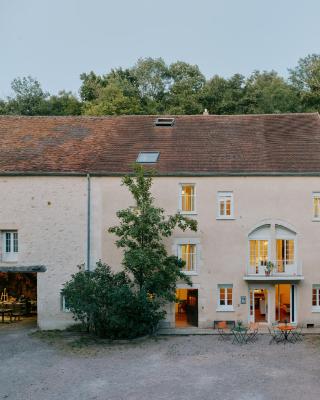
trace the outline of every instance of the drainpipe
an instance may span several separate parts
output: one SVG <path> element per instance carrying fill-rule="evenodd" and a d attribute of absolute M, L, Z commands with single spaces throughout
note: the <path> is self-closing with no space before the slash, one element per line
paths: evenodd
<path fill-rule="evenodd" d="M 91 240 L 91 185 L 90 174 L 87 174 L 87 251 L 86 270 L 90 272 L 90 264 Z"/>

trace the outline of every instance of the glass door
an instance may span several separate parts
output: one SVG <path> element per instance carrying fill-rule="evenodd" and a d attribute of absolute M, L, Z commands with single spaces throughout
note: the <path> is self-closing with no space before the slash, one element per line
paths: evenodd
<path fill-rule="evenodd" d="M 268 322 L 269 318 L 268 307 L 268 290 L 260 288 L 254 288 L 249 290 L 249 296 L 250 300 L 249 309 L 249 322 Z"/>
<path fill-rule="evenodd" d="M 275 312 L 276 320 L 282 323 L 288 323 L 295 322 L 295 306 L 296 302 L 295 295 L 295 285 L 287 284 L 276 284 L 275 287 L 275 308 L 276 306 Z"/>

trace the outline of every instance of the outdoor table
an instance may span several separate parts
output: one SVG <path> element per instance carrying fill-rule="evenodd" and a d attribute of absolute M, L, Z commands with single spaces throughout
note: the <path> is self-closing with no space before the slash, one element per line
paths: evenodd
<path fill-rule="evenodd" d="M 291 331 L 292 332 L 295 328 L 295 327 L 288 325 L 279 325 L 278 328 L 283 334 L 284 339 L 285 341 L 289 341 L 289 336 Z"/>
<path fill-rule="evenodd" d="M 248 336 L 247 335 L 248 328 L 246 327 L 242 327 L 238 326 L 233 329 L 232 328 L 233 337 L 234 335 L 233 343 L 238 342 L 239 344 L 243 344 L 247 343 Z"/>
<path fill-rule="evenodd" d="M 9 314 L 11 317 L 11 314 L 13 310 L 14 309 L 8 308 L 2 308 L 0 309 L 0 313 L 2 316 L 2 323 L 4 323 L 4 318 L 5 314 Z"/>

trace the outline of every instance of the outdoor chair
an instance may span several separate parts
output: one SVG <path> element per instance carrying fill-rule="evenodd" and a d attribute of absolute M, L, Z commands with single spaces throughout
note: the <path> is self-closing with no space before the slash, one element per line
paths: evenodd
<path fill-rule="evenodd" d="M 280 330 L 272 329 L 272 331 L 268 325 L 268 330 L 271 337 L 269 344 L 273 343 L 274 342 L 278 344 L 279 343 L 283 341 L 283 334 Z"/>
<path fill-rule="evenodd" d="M 250 323 L 249 325 L 249 329 L 247 333 L 247 341 L 253 341 L 257 339 L 258 337 L 258 325 L 254 323 Z"/>
<path fill-rule="evenodd" d="M 20 321 L 23 314 L 23 305 L 21 304 L 13 304 L 12 307 L 11 317 L 15 320 L 13 321 Z"/>
<path fill-rule="evenodd" d="M 302 325 L 298 325 L 291 333 L 291 335 L 290 335 L 293 342 L 302 341 L 303 339 L 303 332 L 302 334 L 303 327 Z"/>
<path fill-rule="evenodd" d="M 226 340 L 230 337 L 229 336 L 226 331 L 227 327 L 227 325 L 226 321 L 220 321 L 222 322 L 218 322 L 217 327 L 219 335 L 219 336 L 222 340 Z"/>

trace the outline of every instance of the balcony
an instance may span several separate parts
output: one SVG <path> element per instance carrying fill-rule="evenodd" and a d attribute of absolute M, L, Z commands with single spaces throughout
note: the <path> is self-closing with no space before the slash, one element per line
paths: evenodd
<path fill-rule="evenodd" d="M 302 272 L 302 263 L 300 262 L 290 260 L 261 260 L 253 264 L 251 262 L 247 267 L 246 274 L 243 279 L 247 281 L 299 281 L 304 279 Z"/>

